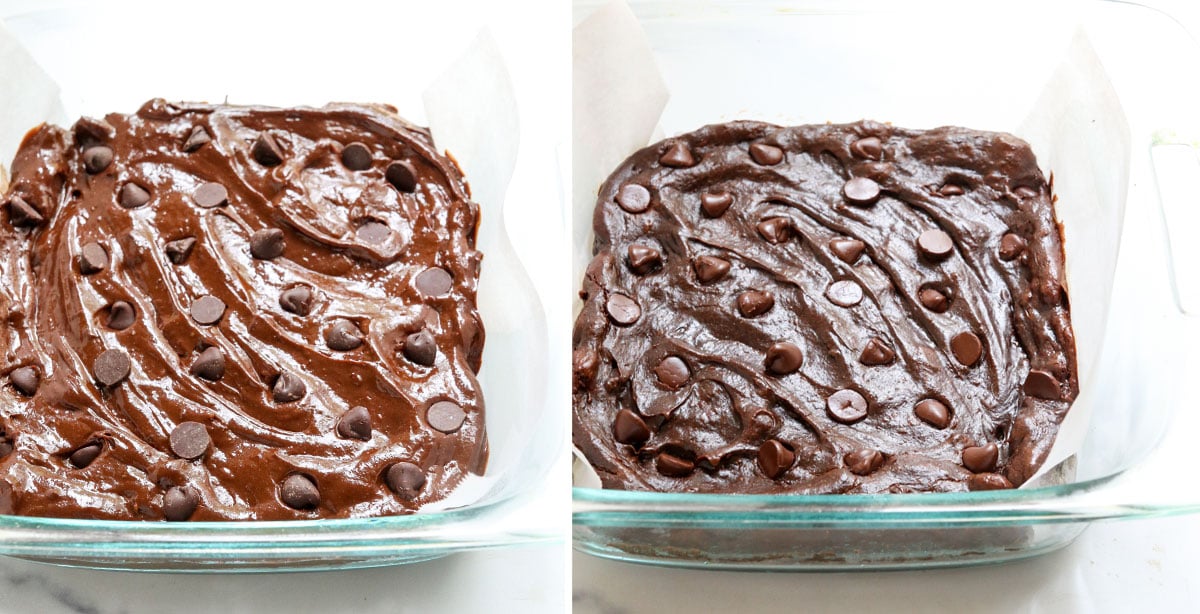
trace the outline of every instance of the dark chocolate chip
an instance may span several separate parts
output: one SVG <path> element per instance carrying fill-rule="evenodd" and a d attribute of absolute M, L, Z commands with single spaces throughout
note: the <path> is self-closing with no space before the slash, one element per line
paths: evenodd
<path fill-rule="evenodd" d="M 225 186 L 219 183 L 213 182 L 206 182 L 197 187 L 193 194 L 193 199 L 196 204 L 203 208 L 212 208 L 225 205 L 228 201 L 228 192 Z"/>
<path fill-rule="evenodd" d="M 852 204 L 858 206 L 869 206 L 877 202 L 880 196 L 880 186 L 873 180 L 863 177 L 857 177 L 851 179 L 844 184 L 843 189 L 843 194 L 847 201 Z"/>
<path fill-rule="evenodd" d="M 123 350 L 111 349 L 103 352 L 93 361 L 93 374 L 102 385 L 108 387 L 114 386 L 124 380 L 131 372 L 131 360 Z"/>
<path fill-rule="evenodd" d="M 776 146 L 766 144 L 759 142 L 749 145 L 749 153 L 751 157 L 756 163 L 766 166 L 772 166 L 778 164 L 784 160 L 784 153 L 782 149 Z"/>
<path fill-rule="evenodd" d="M 667 148 L 660 157 L 659 162 L 664 166 L 675 168 L 686 168 L 695 165 L 695 160 L 690 150 L 686 144 L 680 141 L 676 141 L 667 147 Z"/>
<path fill-rule="evenodd" d="M 369 220 L 359 225 L 356 231 L 356 235 L 360 241 L 370 244 L 381 244 L 385 242 L 391 234 L 391 229 L 385 224 L 381 222 L 373 220 Z"/>
<path fill-rule="evenodd" d="M 917 239 L 917 246 L 923 256 L 935 260 L 943 259 L 950 255 L 953 250 L 954 243 L 951 237 L 943 231 L 936 229 L 931 229 L 923 232 Z"/>
<path fill-rule="evenodd" d="M 450 434 L 459 430 L 466 418 L 466 413 L 458 404 L 451 401 L 439 401 L 430 405 L 426 412 L 426 419 L 431 427 L 444 433 Z"/>
<path fill-rule="evenodd" d="M 136 318 L 135 310 L 131 304 L 125 301 L 116 301 L 109 306 L 108 314 L 105 325 L 109 328 L 115 330 L 123 330 L 129 327 L 135 322 Z"/>
<path fill-rule="evenodd" d="M 198 125 L 193 127 L 187 138 L 185 140 L 182 147 L 185 152 L 193 152 L 211 141 L 211 137 L 204 127 Z"/>
<path fill-rule="evenodd" d="M 723 191 L 717 191 L 715 192 L 706 192 L 701 195 L 701 207 L 703 212 L 710 218 L 718 218 L 722 216 L 731 205 L 733 201 L 733 197 L 730 193 Z"/>
<path fill-rule="evenodd" d="M 631 244 L 628 249 L 628 265 L 631 271 L 639 275 L 645 275 L 661 268 L 662 262 L 661 254 L 656 248 L 638 244 Z"/>
<path fill-rule="evenodd" d="M 831 302 L 842 307 L 851 307 L 859 304 L 862 300 L 864 295 L 861 286 L 853 280 L 841 280 L 833 282 L 827 289 L 826 296 Z"/>
<path fill-rule="evenodd" d="M 199 498 L 195 491 L 189 487 L 172 486 L 164 493 L 162 508 L 164 518 L 169 521 L 186 521 L 193 515 L 199 504 Z"/>
<path fill-rule="evenodd" d="M 254 232 L 250 238 L 250 253 L 254 258 L 262 260 L 271 260 L 282 255 L 285 247 L 285 240 L 283 230 L 276 228 L 266 228 Z"/>
<path fill-rule="evenodd" d="M 981 473 L 990 472 L 994 470 L 999 457 L 999 453 L 998 446 L 994 443 L 987 443 L 986 445 L 980 446 L 973 446 L 965 448 L 962 452 L 962 464 L 969 470 L 975 473 Z"/>
<path fill-rule="evenodd" d="M 577 348 L 573 353 L 573 390 L 578 391 L 583 391 L 588 389 L 594 381 L 598 373 L 600 361 L 598 354 L 590 348 Z"/>
<path fill-rule="evenodd" d="M 863 365 L 873 366 L 886 365 L 893 362 L 896 355 L 892 348 L 887 345 L 883 340 L 876 338 L 871 338 L 866 345 L 860 355 L 859 360 Z"/>
<path fill-rule="evenodd" d="M 287 403 L 299 400 L 306 395 L 307 388 L 304 382 L 299 377 L 288 372 L 284 371 L 278 375 L 272 387 L 272 396 L 275 403 Z"/>
<path fill-rule="evenodd" d="M 431 297 L 441 296 L 446 294 L 451 290 L 453 280 L 449 272 L 439 267 L 430 267 L 421 272 L 415 279 L 415 284 L 418 290 L 426 296 Z"/>
<path fill-rule="evenodd" d="M 955 196 L 964 194 L 965 192 L 963 187 L 954 183 L 947 183 L 938 188 L 938 193 L 943 196 Z"/>
<path fill-rule="evenodd" d="M 95 145 L 84 150 L 82 155 L 86 171 L 90 174 L 96 174 L 102 172 L 110 166 L 114 158 L 114 154 L 112 149 L 106 146 L 100 145 Z"/>
<path fill-rule="evenodd" d="M 680 388 L 690 380 L 691 373 L 685 361 L 677 356 L 667 356 L 654 368 L 654 372 L 659 383 L 666 388 L 674 390 Z"/>
<path fill-rule="evenodd" d="M 865 249 L 865 243 L 861 240 L 846 238 L 835 238 L 829 242 L 829 247 L 832 253 L 840 260 L 848 264 L 854 264 L 859 258 Z"/>
<path fill-rule="evenodd" d="M 968 480 L 968 488 L 972 491 L 982 491 L 1008 489 L 1012 489 L 1014 486 L 1008 479 L 1001 475 L 996 473 L 981 473 L 970 476 Z"/>
<path fill-rule="evenodd" d="M 608 296 L 606 304 L 606 310 L 610 319 L 617 325 L 628 326 L 637 321 L 641 315 L 641 308 L 635 300 L 625 295 L 615 293 Z"/>
<path fill-rule="evenodd" d="M 109 259 L 107 251 L 98 243 L 93 242 L 84 245 L 80 250 L 79 263 L 80 272 L 85 275 L 90 275 L 103 271 L 109 264 Z"/>
<path fill-rule="evenodd" d="M 219 381 L 223 377 L 225 369 L 225 361 L 224 356 L 220 349 L 214 346 L 211 346 L 202 351 L 193 363 L 190 369 L 190 373 L 194 376 L 211 381 Z"/>
<path fill-rule="evenodd" d="M 284 310 L 297 315 L 304 316 L 308 315 L 311 311 L 314 301 L 313 291 L 307 286 L 299 285 L 284 290 L 280 295 L 279 301 L 280 305 Z"/>
<path fill-rule="evenodd" d="M 13 195 L 10 199 L 8 204 L 9 214 L 9 220 L 12 226 L 17 227 L 35 227 L 41 225 L 44 221 L 44 217 L 31 205 L 19 195 Z"/>
<path fill-rule="evenodd" d="M 938 289 L 931 287 L 919 289 L 918 298 L 922 305 L 931 311 L 938 313 L 943 313 L 949 309 L 950 303 L 949 297 Z"/>
<path fill-rule="evenodd" d="M 424 366 L 431 366 L 435 363 L 437 352 L 436 342 L 432 334 L 424 329 L 406 336 L 403 347 L 403 354 L 411 362 Z"/>
<path fill-rule="evenodd" d="M 345 146 L 341 153 L 341 162 L 348 170 L 359 171 L 369 169 L 372 163 L 372 156 L 370 151 L 367 146 L 361 143 L 356 142 Z"/>
<path fill-rule="evenodd" d="M 219 299 L 210 295 L 205 295 L 193 301 L 189 311 L 193 320 L 202 325 L 211 325 L 216 323 L 221 320 L 226 309 L 225 303 Z"/>
<path fill-rule="evenodd" d="M 115 128 L 105 120 L 88 117 L 81 117 L 73 126 L 73 133 L 76 145 L 84 147 L 111 140 L 115 135 Z"/>
<path fill-rule="evenodd" d="M 103 450 L 103 444 L 98 441 L 88 443 L 72 452 L 68 459 L 71 465 L 78 469 L 82 469 L 87 467 L 94 462 Z"/>
<path fill-rule="evenodd" d="M 621 409 L 617 413 L 613 423 L 613 433 L 615 440 L 621 443 L 637 447 L 648 441 L 651 435 L 650 431 L 643 419 L 635 413 L 627 409 Z"/>
<path fill-rule="evenodd" d="M 386 473 L 385 479 L 390 489 L 396 494 L 406 499 L 412 499 L 416 497 L 426 483 L 426 474 L 420 467 L 413 463 L 405 461 L 401 461 L 390 466 Z"/>
<path fill-rule="evenodd" d="M 355 323 L 347 319 L 337 319 L 324 331 L 324 340 L 329 348 L 336 351 L 348 351 L 353 350 L 361 346 L 363 342 L 363 333 Z"/>
<path fill-rule="evenodd" d="M 1061 394 L 1060 383 L 1051 373 L 1041 370 L 1031 370 L 1027 376 L 1023 386 L 1023 391 L 1027 395 L 1043 399 L 1056 401 L 1061 399 Z"/>
<path fill-rule="evenodd" d="M 700 282 L 705 284 L 712 283 L 722 278 L 729 272 L 731 265 L 729 261 L 713 256 L 703 255 L 695 258 L 693 262 L 693 267 Z"/>
<path fill-rule="evenodd" d="M 283 153 L 280 147 L 274 138 L 269 133 L 261 133 L 256 140 L 252 148 L 251 155 L 258 163 L 264 166 L 271 167 L 278 165 L 283 162 Z"/>
<path fill-rule="evenodd" d="M 656 469 L 665 476 L 681 478 L 690 475 L 694 470 L 695 466 L 693 461 L 676 456 L 666 452 L 660 452 L 656 458 Z"/>
<path fill-rule="evenodd" d="M 370 440 L 372 435 L 372 420 L 369 410 L 362 406 L 356 406 L 346 411 L 339 419 L 336 426 L 336 433 L 342 438 L 366 441 Z"/>
<path fill-rule="evenodd" d="M 923 421 L 940 430 L 948 427 L 952 420 L 952 414 L 949 408 L 942 402 L 936 399 L 931 398 L 922 400 L 915 405 L 914 412 L 917 417 Z"/>
<path fill-rule="evenodd" d="M 193 236 L 167 242 L 164 247 L 164 252 L 168 260 L 172 263 L 177 265 L 185 262 L 190 256 L 196 244 L 196 240 Z"/>
<path fill-rule="evenodd" d="M 773 217 L 762 221 L 757 224 L 756 229 L 760 236 L 769 243 L 774 244 L 779 244 L 787 241 L 791 238 L 792 230 L 791 222 L 788 218 L 782 217 Z"/>
<path fill-rule="evenodd" d="M 29 397 L 34 396 L 38 388 L 40 381 L 40 377 L 37 369 L 31 366 L 24 366 L 13 369 L 9 374 L 10 381 L 14 388 L 23 395 Z"/>
<path fill-rule="evenodd" d="M 849 389 L 841 389 L 827 398 L 827 412 L 832 419 L 843 424 L 850 424 L 861 420 L 868 415 L 868 402 L 859 392 Z"/>
<path fill-rule="evenodd" d="M 979 360 L 982 354 L 982 344 L 978 336 L 970 332 L 963 332 L 952 338 L 950 344 L 951 350 L 958 362 L 966 366 L 972 366 Z"/>
<path fill-rule="evenodd" d="M 320 493 L 312 478 L 303 474 L 291 474 L 284 479 L 280 486 L 279 496 L 281 501 L 290 508 L 301 510 L 310 510 L 316 508 L 320 501 Z"/>
<path fill-rule="evenodd" d="M 176 426 L 169 435 L 169 445 L 172 452 L 178 457 L 189 460 L 198 459 L 206 453 L 212 441 L 207 429 L 203 424 L 192 421 L 185 421 Z"/>
<path fill-rule="evenodd" d="M 393 161 L 387 167 L 385 173 L 385 180 L 399 191 L 405 193 L 411 193 L 415 191 L 417 186 L 416 174 L 414 168 L 410 163 L 403 161 Z"/>
<path fill-rule="evenodd" d="M 777 479 L 783 476 L 791 467 L 795 459 L 795 453 L 778 440 L 770 439 L 760 445 L 757 457 L 759 466 L 768 478 Z"/>
<path fill-rule="evenodd" d="M 864 448 L 848 453 L 843 457 L 843 461 L 849 471 L 854 474 L 861 476 L 869 475 L 879 468 L 884 463 L 884 456 L 877 450 Z"/>
<path fill-rule="evenodd" d="M 882 141 L 877 137 L 873 136 L 869 136 L 858 139 L 850 144 L 849 148 L 852 155 L 858 158 L 879 161 L 882 157 Z"/>
<path fill-rule="evenodd" d="M 150 193 L 143 187 L 134 183 L 130 182 L 123 185 L 120 191 L 118 201 L 121 207 L 128 209 L 132 209 L 140 207 L 148 203 L 151 197 Z"/>
<path fill-rule="evenodd" d="M 620 207 L 628 212 L 638 214 L 648 210 L 651 202 L 651 196 L 648 190 L 643 186 L 636 184 L 625 184 L 619 191 L 616 197 L 616 201 Z"/>
<path fill-rule="evenodd" d="M 775 303 L 774 298 L 772 293 L 768 291 L 756 291 L 752 290 L 741 293 L 737 299 L 737 307 L 740 314 L 744 317 L 750 318 L 758 316 L 766 313 L 772 309 Z"/>
<path fill-rule="evenodd" d="M 1024 250 L 1027 244 L 1025 240 L 1020 236 L 1013 233 L 1007 233 L 1002 236 L 999 248 L 999 257 L 1005 261 L 1010 261 L 1018 257 Z"/>
<path fill-rule="evenodd" d="M 803 353 L 797 345 L 789 342 L 776 342 L 766 351 L 765 363 L 766 369 L 771 373 L 778 375 L 786 375 L 796 372 L 803 364 Z"/>

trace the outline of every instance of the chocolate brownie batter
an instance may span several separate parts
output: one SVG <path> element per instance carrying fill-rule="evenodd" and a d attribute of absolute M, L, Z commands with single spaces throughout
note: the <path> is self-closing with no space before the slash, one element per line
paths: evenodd
<path fill-rule="evenodd" d="M 1053 196 L 1028 145 L 1013 136 L 950 127 L 918 132 L 876 123 L 781 127 L 755 121 L 710 126 L 645 148 L 627 159 L 601 187 L 594 217 L 595 257 L 586 272 L 574 340 L 574 439 L 608 488 L 690 492 L 797 493 L 929 492 L 1010 488 L 1024 482 L 1042 464 L 1078 388 L 1060 231 L 1054 219 Z"/>
<path fill-rule="evenodd" d="M 345 104 L 293 109 L 169 103 L 154 99 L 133 114 L 81 120 L 70 130 L 44 125 L 28 133 L 14 161 L 0 221 L 0 290 L 2 357 L 0 499 L 4 513 L 76 518 L 197 520 L 345 518 L 407 513 L 447 496 L 467 474 L 483 472 L 487 454 L 481 393 L 476 378 L 484 337 L 474 299 L 481 254 L 473 248 L 478 212 L 456 163 L 437 152 L 427 130 L 405 123 L 388 107 Z"/>

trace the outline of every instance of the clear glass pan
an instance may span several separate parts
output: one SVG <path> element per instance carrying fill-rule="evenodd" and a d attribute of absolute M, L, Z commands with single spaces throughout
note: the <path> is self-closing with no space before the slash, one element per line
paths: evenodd
<path fill-rule="evenodd" d="M 573 542 L 580 551 L 616 559 L 672 566 L 769 570 L 875 569 L 967 565 L 1028 557 L 1067 545 L 1093 520 L 1135 518 L 1200 511 L 1200 485 L 1190 478 L 1200 408 L 1191 384 L 1200 362 L 1191 350 L 1200 342 L 1200 320 L 1182 310 L 1178 288 L 1200 275 L 1200 262 L 1172 260 L 1172 240 L 1181 245 L 1200 219 L 1160 197 L 1159 184 L 1187 182 L 1199 168 L 1192 144 L 1200 131 L 1196 116 L 1200 51 L 1193 37 L 1168 16 L 1133 4 L 1089 1 L 1050 8 L 1044 3 L 969 4 L 769 1 L 688 3 L 651 1 L 632 3 L 672 94 L 660 124 L 667 135 L 736 116 L 798 122 L 847 121 L 868 117 L 914 127 L 955 124 L 987 129 L 1012 123 L 1004 104 L 1041 90 L 1055 55 L 1080 26 L 1106 68 L 1128 119 L 1132 142 L 1125 216 L 1118 245 L 1067 245 L 1076 258 L 1119 252 L 1103 342 L 1091 386 L 1091 420 L 1082 448 L 1057 471 L 1076 480 L 1065 484 L 1009 491 L 919 495 L 764 496 L 673 494 L 574 488 Z M 707 68 L 713 62 L 758 62 L 775 67 L 775 79 L 805 81 L 812 94 L 795 101 L 796 113 L 783 117 L 764 114 L 762 100 L 778 89 L 769 78 L 748 91 L 746 75 L 729 75 Z M 900 97 L 919 99 L 914 111 L 893 112 Z M 1174 150 L 1174 164 L 1163 165 L 1161 152 Z M 876 98 L 848 95 L 866 89 L 879 91 Z M 577 5 L 577 19 L 589 7 Z"/>

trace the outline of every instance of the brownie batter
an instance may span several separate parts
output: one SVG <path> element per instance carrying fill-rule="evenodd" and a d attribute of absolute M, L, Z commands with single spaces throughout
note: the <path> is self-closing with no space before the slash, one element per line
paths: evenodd
<path fill-rule="evenodd" d="M 574 336 L 574 443 L 589 459 L 607 488 L 689 492 L 796 493 L 932 492 L 1010 488 L 1024 483 L 1041 465 L 1079 388 L 1065 283 L 1062 244 L 1051 193 L 1028 144 L 1010 135 L 949 127 L 919 132 L 876 123 L 782 127 L 751 121 L 710 126 L 645 148 L 627 159 L 601 187 L 594 217 L 595 257 L 586 271 Z"/>
<path fill-rule="evenodd" d="M 7 385 L 0 392 L 0 512 L 25 515 L 105 519 L 225 520 L 346 518 L 408 513 L 447 496 L 468 473 L 482 473 L 487 455 L 481 392 L 476 378 L 484 336 L 474 300 L 481 254 L 473 248 L 478 212 L 457 164 L 437 152 L 427 130 L 407 124 L 389 107 L 345 104 L 293 109 L 169 103 L 153 99 L 134 114 L 81 120 L 70 130 L 44 125 L 28 133 L 16 155 L 0 221 L 0 371 Z"/>

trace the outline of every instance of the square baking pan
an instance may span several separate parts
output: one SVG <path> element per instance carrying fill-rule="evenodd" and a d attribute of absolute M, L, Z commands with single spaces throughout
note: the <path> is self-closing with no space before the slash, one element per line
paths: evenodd
<path fill-rule="evenodd" d="M 1195 112 L 1200 50 L 1192 36 L 1168 15 L 1130 3 L 910 3 L 770 1 L 694 3 L 661 0 L 621 6 L 576 3 L 576 79 L 580 72 L 579 31 L 596 11 L 632 11 L 669 95 L 652 138 L 622 152 L 615 162 L 656 139 L 735 118 L 789 124 L 879 120 L 914 129 L 948 125 L 1019 133 L 1049 100 L 1061 109 L 1054 121 L 1040 120 L 1041 135 L 1072 146 L 1037 151 L 1044 171 L 1055 176 L 1056 192 L 1087 174 L 1090 184 L 1060 209 L 1081 359 L 1081 394 L 1071 412 L 1086 417 L 1068 454 L 1034 483 L 1015 490 L 934 494 L 788 496 L 637 492 L 584 487 L 587 462 L 577 457 L 573 507 L 573 545 L 583 552 L 621 560 L 672 566 L 758 570 L 836 570 L 957 566 L 1019 559 L 1062 548 L 1096 520 L 1200 512 L 1200 487 L 1188 479 L 1200 409 L 1190 386 L 1200 328 L 1195 297 L 1200 268 L 1185 235 L 1197 222 L 1186 186 L 1198 169 L 1194 142 L 1200 131 Z M 596 143 L 580 143 L 579 101 L 613 96 L 611 91 L 590 91 L 576 80 L 576 180 L 574 204 L 576 281 L 591 257 L 590 221 L 597 186 L 611 168 L 579 170 L 580 147 L 604 148 Z M 1081 49 L 1103 70 L 1103 79 L 1090 81 L 1078 63 L 1061 63 Z"/>

